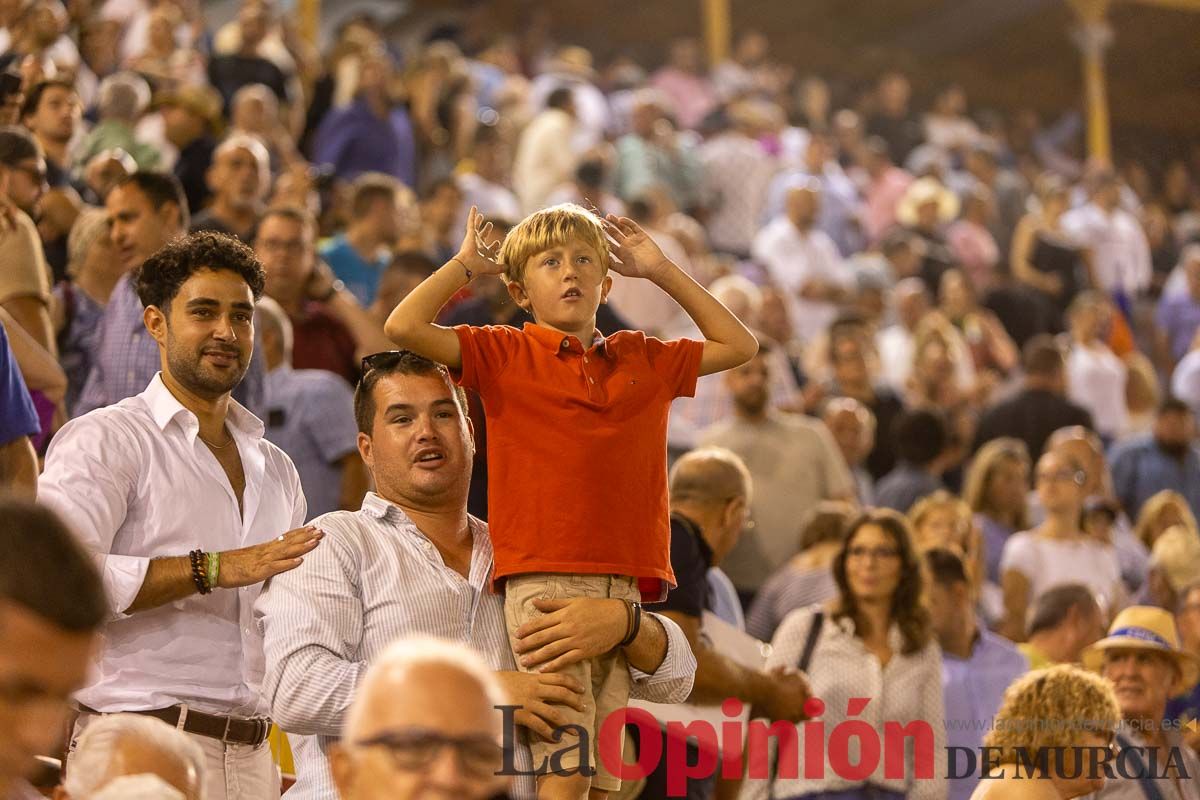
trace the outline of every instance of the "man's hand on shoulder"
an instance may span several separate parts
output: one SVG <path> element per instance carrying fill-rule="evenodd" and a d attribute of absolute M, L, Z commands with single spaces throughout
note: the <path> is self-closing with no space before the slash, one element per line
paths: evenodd
<path fill-rule="evenodd" d="M 303 557 L 316 548 L 325 534 L 315 526 L 309 525 L 289 531 L 265 543 L 221 553 L 218 580 L 219 588 L 236 588 L 260 583 L 276 575 L 297 568 L 303 561 Z"/>

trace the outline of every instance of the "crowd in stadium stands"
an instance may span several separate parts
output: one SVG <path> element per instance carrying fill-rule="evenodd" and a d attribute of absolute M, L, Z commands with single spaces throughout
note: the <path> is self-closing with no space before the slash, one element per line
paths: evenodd
<path fill-rule="evenodd" d="M 0 3 L 0 494 L 0 798 L 168 798 L 219 800 L 538 797 L 665 798 L 675 769 L 707 763 L 702 741 L 631 725 L 623 754 L 667 754 L 647 776 L 533 774 L 537 765 L 595 764 L 603 715 L 634 697 L 664 721 L 736 697 L 752 716 L 797 727 L 800 753 L 824 755 L 826 769 L 756 778 L 690 776 L 687 797 L 998 800 L 1009 797 L 1200 800 L 1200 461 L 1200 147 L 1111 165 L 1083 158 L 1079 117 L 980 109 L 952 82 L 919 104 L 907 75 L 890 71 L 869 85 L 797 72 L 760 32 L 740 32 L 728 60 L 709 66 L 698 39 L 665 41 L 657 64 L 619 56 L 604 64 L 551 26 L 552 8 L 507 31 L 475 19 L 395 31 L 365 13 L 345 17 L 320 53 L 275 0 L 243 0 L 227 25 L 211 26 L 198 0 L 5 0 Z M 946 771 L 945 748 L 996 747 L 1010 767 L 1021 748 L 1115 744 L 1167 767 L 1149 776 L 1090 781 L 1054 762 L 1029 784 Z M 902 776 L 879 762 L 852 776 L 837 768 L 839 732 L 927 721 L 938 770 L 923 778 L 909 747 Z M 296 769 L 282 783 L 270 731 L 286 733 Z M 746 657 L 742 633 L 772 644 L 769 657 Z"/>

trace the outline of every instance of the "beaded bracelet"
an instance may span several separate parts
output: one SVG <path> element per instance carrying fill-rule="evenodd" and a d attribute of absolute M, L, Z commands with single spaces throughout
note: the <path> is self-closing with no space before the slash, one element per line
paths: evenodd
<path fill-rule="evenodd" d="M 189 556 L 191 564 L 192 577 L 198 591 L 202 595 L 206 595 L 212 591 L 206 579 L 205 570 L 205 555 L 202 550 L 197 549 L 190 552 Z"/>

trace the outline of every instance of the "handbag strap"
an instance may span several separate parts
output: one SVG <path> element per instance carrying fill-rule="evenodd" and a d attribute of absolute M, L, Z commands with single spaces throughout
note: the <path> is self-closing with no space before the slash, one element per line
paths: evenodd
<path fill-rule="evenodd" d="M 819 609 L 815 613 L 811 622 L 806 641 L 797 665 L 799 670 L 807 672 L 813 654 L 823 626 L 825 614 L 824 609 Z"/>
<path fill-rule="evenodd" d="M 1148 774 L 1148 770 L 1142 758 L 1141 752 L 1133 742 L 1118 734 L 1115 738 L 1123 750 L 1130 750 L 1132 765 L 1137 771 L 1140 777 L 1136 778 L 1140 787 L 1147 800 L 1164 800 L 1164 796 L 1157 786 L 1153 777 Z"/>

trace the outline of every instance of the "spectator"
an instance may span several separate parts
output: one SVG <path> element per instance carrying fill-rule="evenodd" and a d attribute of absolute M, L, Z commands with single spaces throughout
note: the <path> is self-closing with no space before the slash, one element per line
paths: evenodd
<path fill-rule="evenodd" d="M 148 328 L 160 354 L 161 371 L 138 396 L 70 422 L 54 441 L 39 486 L 40 497 L 71 524 L 85 547 L 102 562 L 109 618 L 90 682 L 77 696 L 82 713 L 76 723 L 77 735 L 106 713 L 121 710 L 157 717 L 184 731 L 205 751 L 209 797 L 247 800 L 278 796 L 278 773 L 264 744 L 270 724 L 260 710 L 261 638 L 252 626 L 251 609 L 259 583 L 294 566 L 320 542 L 320 531 L 302 526 L 306 507 L 298 475 L 286 454 L 262 439 L 263 423 L 230 399 L 230 391 L 245 375 L 250 360 L 253 304 L 261 295 L 264 276 L 250 249 L 229 238 L 205 232 L 166 245 L 137 270 L 136 281 Z"/>
<path fill-rule="evenodd" d="M 920 276 L 928 287 L 939 287 L 942 274 L 955 265 L 954 257 L 945 240 L 944 227 L 957 217 L 960 206 L 957 196 L 939 182 L 936 178 L 924 177 L 913 182 L 897 206 L 897 219 L 907 232 L 919 242 L 921 249 Z"/>
<path fill-rule="evenodd" d="M 857 512 L 853 506 L 842 501 L 822 501 L 806 515 L 801 525 L 799 552 L 772 574 L 755 597 L 747 615 L 747 633 L 766 642 L 773 637 L 781 622 L 793 611 L 834 599 L 838 593 L 832 570 L 834 559 L 841 550 L 846 531 Z"/>
<path fill-rule="evenodd" d="M 1066 366 L 1063 354 L 1051 336 L 1039 334 L 1026 343 L 1022 353 L 1023 386 L 1016 394 L 989 407 L 982 414 L 976 431 L 974 447 L 977 451 L 990 440 L 1002 437 L 1016 438 L 1024 443 L 1032 461 L 1040 458 L 1047 441 L 1053 432 L 1067 426 L 1093 427 L 1090 412 L 1066 398 Z"/>
<path fill-rule="evenodd" d="M 1030 662 L 1013 644 L 987 630 L 970 610 L 973 604 L 973 589 L 962 559 L 951 551 L 936 548 L 926 552 L 924 558 L 930 579 L 927 591 L 933 631 L 941 648 L 947 747 L 969 748 L 973 753 L 982 746 L 985 731 L 1000 708 L 1004 693 L 1011 682 L 1028 670 Z M 949 800 L 967 800 L 978 783 L 979 777 L 973 772 L 968 777 L 948 779 Z"/>
<path fill-rule="evenodd" d="M 1186 277 L 1187 293 L 1164 293 L 1159 302 L 1155 321 L 1157 328 L 1158 367 L 1162 372 L 1169 375 L 1176 364 L 1188 353 L 1200 327 L 1200 245 L 1189 245 L 1180 254 L 1180 265 Z"/>
<path fill-rule="evenodd" d="M 366 311 L 369 317 L 381 332 L 389 314 L 411 291 L 436 270 L 437 266 L 426 254 L 415 251 L 401 251 L 395 255 L 381 277 L 375 301 Z M 507 288 L 501 282 L 500 287 L 507 298 Z M 455 309 L 470 301 L 463 301 Z"/>
<path fill-rule="evenodd" d="M 1171 490 L 1162 490 L 1146 500 L 1136 518 L 1134 534 L 1148 551 L 1152 549 L 1157 539 L 1168 529 L 1175 526 L 1182 526 L 1191 531 L 1196 532 L 1197 539 L 1200 539 L 1200 530 L 1197 526 L 1197 521 L 1183 495 Z"/>
<path fill-rule="evenodd" d="M 885 720 L 905 725 L 911 720 L 924 720 L 933 728 L 933 753 L 943 753 L 945 735 L 940 653 L 932 631 L 929 613 L 922 604 L 924 576 L 906 521 L 894 512 L 876 509 L 853 521 L 832 567 L 839 595 L 823 607 L 828 618 L 819 630 L 808 673 L 813 695 L 825 701 L 824 736 L 844 719 L 849 697 L 871 697 L 871 706 L 858 717 L 881 730 Z M 885 777 L 882 760 L 864 781 L 840 776 L 830 768 L 826 741 L 823 778 L 776 779 L 774 791 L 783 797 L 852 790 L 885 798 L 945 798 L 946 778 L 937 770 L 931 779 L 915 780 L 912 752 L 905 753 L 902 777 Z M 803 647 L 820 606 L 794 611 L 785 618 L 772 641 L 773 649 L 767 661 L 768 668 L 796 665 Z M 806 738 L 820 728 L 798 726 L 798 752 L 807 752 Z"/>
<path fill-rule="evenodd" d="M 25 781 L 36 767 L 35 757 L 55 753 L 72 709 L 72 695 L 87 681 L 91 656 L 107 612 L 103 586 L 89 555 L 83 551 L 59 518 L 45 508 L 11 498 L 0 500 L 0 671 L 9 685 L 22 687 L 19 692 L 7 691 L 0 698 L 0 719 L 4 720 L 6 735 L 0 738 L 0 796 L 8 799 L 39 796 Z"/>
<path fill-rule="evenodd" d="M 983 220 L 998 249 L 998 257 L 1008 253 L 1015 229 L 1026 209 L 1028 186 L 1020 174 L 1013 170 L 1002 168 L 999 162 L 999 154 L 995 144 L 984 139 L 968 150 L 964 161 L 965 171 L 961 176 L 964 186 L 958 190 L 964 202 L 968 201 L 975 187 L 983 188 L 990 194 L 993 205 L 992 213 Z"/>
<path fill-rule="evenodd" d="M 940 310 L 945 317 L 960 333 L 976 380 L 976 394 L 982 394 L 982 390 L 997 384 L 1017 366 L 1019 359 L 1017 348 L 1003 326 L 993 313 L 978 304 L 978 296 L 970 279 L 958 269 L 951 269 L 943 274 L 939 290 Z M 960 382 L 965 370 L 959 369 Z"/>
<path fill-rule="evenodd" d="M 714 250 L 741 257 L 749 256 L 761 218 L 768 187 L 778 167 L 776 159 L 762 147 L 758 139 L 778 124 L 778 108 L 757 100 L 741 100 L 727 107 L 725 128 L 701 145 L 698 153 L 705 175 L 703 191 L 709 216 L 706 222 L 710 242 Z"/>
<path fill-rule="evenodd" d="M 863 226 L 869 245 L 881 244 L 886 233 L 896 225 L 896 208 L 913 181 L 913 177 L 894 163 L 887 142 L 879 136 L 871 136 L 865 143 L 863 154 L 863 166 L 869 178 L 864 194 Z"/>
<path fill-rule="evenodd" d="M 687 209 L 697 207 L 700 178 L 700 167 L 689 141 L 680 135 L 671 121 L 663 99 L 650 89 L 635 95 L 632 117 L 632 131 L 616 141 L 617 165 L 615 184 L 617 195 L 627 203 L 644 196 L 650 191 L 660 187 L 666 191 L 676 207 Z"/>
<path fill-rule="evenodd" d="M 774 569 L 797 552 L 800 520 L 822 500 L 850 500 L 853 496 L 853 481 L 835 442 L 823 422 L 806 416 L 785 414 L 768 407 L 769 365 L 767 357 L 772 347 L 761 342 L 759 353 L 746 364 L 728 371 L 724 378 L 734 402 L 734 417 L 699 434 L 700 445 L 726 447 L 744 460 L 756 487 L 750 504 L 755 527 L 742 536 L 723 562 L 723 567 L 749 607 L 748 598 L 758 591 Z"/>
<path fill-rule="evenodd" d="M 821 131 L 810 131 L 802 165 L 796 168 L 783 170 L 774 177 L 768 190 L 768 198 L 764 212 L 764 220 L 769 221 L 785 213 L 788 203 L 788 196 L 793 188 L 813 185 L 819 190 L 821 198 L 815 226 L 833 241 L 840 256 L 848 257 L 863 249 L 862 232 L 860 227 L 861 205 L 857 190 L 836 159 L 836 147 L 829 135 Z"/>
<path fill-rule="evenodd" d="M 1004 546 L 1010 536 L 1019 531 L 1030 528 L 1026 498 L 1030 487 L 1031 458 L 1024 443 L 1013 437 L 1000 437 L 986 442 L 975 455 L 967 472 L 962 497 L 974 513 L 974 524 L 978 527 L 982 540 L 987 581 L 998 584 L 1001 578 L 1000 566 Z"/>
<path fill-rule="evenodd" d="M 1001 583 L 1004 595 L 1005 619 L 1001 632 L 1013 641 L 1024 641 L 1026 612 L 1043 592 L 1063 583 L 1083 583 L 1093 591 L 1106 614 L 1112 614 L 1123 606 L 1125 598 L 1119 564 L 1113 550 L 1090 538 L 1080 528 L 1087 475 L 1077 463 L 1051 450 L 1037 461 L 1035 485 L 1047 519 L 1033 529 L 1015 534 L 1006 541 L 1001 561 Z"/>
<path fill-rule="evenodd" d="M 73 83 L 59 79 L 39 82 L 27 92 L 21 112 L 21 122 L 33 135 L 46 159 L 46 175 L 48 186 L 52 189 L 59 189 L 70 185 L 71 160 L 69 156 L 69 146 L 80 124 L 82 108 L 78 94 Z"/>
<path fill-rule="evenodd" d="M 114 287 L 96 336 L 92 368 L 75 409 L 77 416 L 143 392 L 160 367 L 159 349 L 144 323 L 144 306 L 138 295 L 133 270 L 144 269 L 143 263 L 163 246 L 184 234 L 188 227 L 188 211 L 181 187 L 174 177 L 156 173 L 138 172 L 123 181 L 109 193 L 106 203 L 111 242 L 126 273 Z M 249 370 L 234 390 L 234 399 L 252 411 L 260 408 L 264 366 L 260 354 L 251 358 Z"/>
<path fill-rule="evenodd" d="M 531 82 L 529 93 L 530 104 L 535 110 L 555 106 L 549 101 L 556 91 L 565 88 L 570 92 L 576 123 L 570 136 L 562 140 L 562 144 L 574 152 L 581 153 L 601 145 L 612 124 L 612 111 L 604 94 L 594 83 L 596 76 L 591 52 L 580 46 L 567 46 L 560 49 L 545 62 L 544 71 Z"/>
<path fill-rule="evenodd" d="M 311 516 L 318 516 L 339 509 L 354 510 L 360 507 L 367 488 L 367 478 L 357 451 L 352 391 L 344 381 L 322 369 L 292 369 L 292 326 L 282 308 L 268 297 L 259 302 L 255 312 L 267 366 L 266 399 L 267 416 L 264 437 L 284 451 L 296 466 Z"/>
<path fill-rule="evenodd" d="M 868 134 L 882 138 L 887 143 L 890 155 L 894 163 L 903 163 L 922 140 L 921 123 L 910 110 L 911 85 L 907 77 L 898 72 L 889 72 L 880 77 L 875 92 L 873 113 L 867 117 L 866 126 Z"/>
<path fill-rule="evenodd" d="M 944 487 L 941 480 L 943 461 L 948 445 L 948 431 L 941 415 L 931 410 L 915 410 L 905 412 L 896 418 L 889 433 L 894 443 L 897 465 L 879 481 L 876 490 L 876 501 L 879 506 L 905 512 L 921 498 Z"/>
<path fill-rule="evenodd" d="M 984 740 L 984 745 L 999 756 L 999 763 L 986 765 L 979 787 L 971 797 L 975 800 L 1050 800 L 1088 796 L 1106 783 L 1105 776 L 1084 767 L 1082 753 L 1112 747 L 1113 730 L 1119 725 L 1118 703 L 1111 684 L 1072 665 L 1065 665 L 1030 673 L 1017 680 L 1005 693 L 1003 703 Z M 1020 766 L 1042 758 L 1045 753 L 1045 768 Z M 1055 753 L 1054 764 L 1050 766 L 1050 753 Z"/>
<path fill-rule="evenodd" d="M 5 268 L 0 271 L 0 305 L 41 346 L 52 354 L 57 354 L 49 310 L 50 296 L 50 272 L 46 265 L 39 234 L 31 218 L 44 192 L 46 183 L 46 166 L 38 146 L 32 137 L 20 127 L 0 127 L 0 197 L 8 206 L 12 224 L 0 229 L 0 251 L 5 254 Z"/>
<path fill-rule="evenodd" d="M 1071 346 L 1067 359 L 1068 397 L 1092 413 L 1097 433 L 1110 442 L 1125 430 L 1128 414 L 1125 391 L 1127 367 L 1110 349 L 1107 340 L 1112 322 L 1112 308 L 1106 297 L 1096 292 L 1084 292 L 1077 296 L 1068 310 L 1071 338 Z"/>
<path fill-rule="evenodd" d="M 1121 748 L 1140 748 L 1141 760 L 1164 764 L 1173 758 L 1175 767 L 1132 779 L 1118 774 L 1096 793 L 1095 800 L 1113 800 L 1153 793 L 1161 797 L 1186 797 L 1196 787 L 1183 782 L 1200 771 L 1200 759 L 1192 749 L 1184 745 L 1181 732 L 1163 725 L 1168 698 L 1182 693 L 1195 684 L 1200 670 L 1196 657 L 1181 648 L 1174 615 L 1166 610 L 1133 605 L 1115 618 L 1106 636 L 1083 653 L 1084 664 L 1118 687 L 1117 697 L 1124 723 L 1116 734 L 1116 744 Z"/>
<path fill-rule="evenodd" d="M 930 550 L 937 549 L 952 553 L 962 561 L 968 578 L 973 603 L 979 599 L 980 590 L 986 580 L 981 546 L 978 533 L 974 528 L 970 507 L 960 498 L 946 490 L 939 490 L 922 498 L 913 505 L 906 516 L 913 531 L 914 545 L 921 556 Z"/>
<path fill-rule="evenodd" d="M 262 84 L 269 87 L 281 103 L 289 102 L 288 77 L 277 64 L 259 54 L 259 48 L 275 23 L 273 16 L 273 5 L 267 2 L 247 2 L 242 4 L 237 21 L 240 34 L 237 51 L 214 55 L 208 62 L 208 81 L 222 96 L 227 112 L 237 91 L 247 85 Z"/>
<path fill-rule="evenodd" d="M 827 393 L 835 397 L 849 397 L 859 401 L 874 415 L 877 423 L 875 445 L 867 459 L 867 470 L 876 482 L 876 500 L 878 501 L 878 481 L 891 471 L 895 464 L 896 452 L 891 430 L 893 423 L 904 411 L 903 403 L 893 390 L 874 384 L 867 362 L 867 342 L 864 331 L 855 325 L 842 326 L 834 325 L 829 334 L 829 352 L 833 375 Z"/>
<path fill-rule="evenodd" d="M 456 253 L 463 228 L 458 217 L 462 202 L 462 194 L 454 180 L 450 178 L 442 178 L 429 183 L 421 196 L 420 207 L 420 214 L 425 244 L 423 249 L 430 254 L 436 263 L 444 263 Z"/>
<path fill-rule="evenodd" d="M 1084 649 L 1102 637 L 1105 631 L 1105 616 L 1090 588 L 1080 583 L 1066 583 L 1046 590 L 1034 602 L 1030 610 L 1024 640 L 1017 648 L 1029 659 L 1031 669 L 1036 670 L 1060 663 L 1078 663 Z"/>
<path fill-rule="evenodd" d="M 1125 315 L 1129 316 L 1133 299 L 1150 284 L 1152 270 L 1149 247 L 1146 236 L 1136 218 L 1120 206 L 1121 180 L 1111 172 L 1101 172 L 1089 179 L 1089 203 L 1065 213 L 1062 218 L 1062 229 L 1077 242 L 1088 246 L 1092 254 L 1091 264 L 1094 288 L 1112 297 Z"/>
<path fill-rule="evenodd" d="M 1009 257 L 1010 268 L 1016 280 L 1036 291 L 1043 302 L 1063 315 L 1082 287 L 1090 284 L 1084 246 L 1087 241 L 1075 241 L 1063 228 L 1062 221 L 1069 204 L 1069 187 L 1056 175 L 1046 174 L 1039 178 L 1035 186 L 1036 207 L 1019 220 L 1014 232 Z M 1064 322 L 1057 318 L 1055 328 L 1061 330 Z"/>
<path fill-rule="evenodd" d="M 215 150 L 206 178 L 212 197 L 211 206 L 192 216 L 190 232 L 212 231 L 236 237 L 245 243 L 252 243 L 262 209 L 262 204 L 270 187 L 269 156 L 263 144 L 252 136 L 238 134 L 225 139 Z"/>
<path fill-rule="evenodd" d="M 442 796 L 478 800 L 495 797 L 510 779 L 502 776 L 505 734 L 497 709 L 511 699 L 480 657 L 464 646 L 436 639 L 403 638 L 384 651 L 363 677 L 360 688 L 346 715 L 347 721 L 339 743 L 331 747 L 331 765 L 338 795 L 343 800 L 367 800 L 383 797 L 405 800 Z M 444 747 L 452 747 L 456 758 L 446 758 Z"/>
<path fill-rule="evenodd" d="M 680 126 L 687 129 L 696 129 L 717 105 L 718 99 L 713 85 L 704 68 L 704 55 L 699 41 L 691 37 L 675 39 L 668 47 L 667 63 L 650 76 L 650 85 L 663 94 L 674 111 Z"/>
<path fill-rule="evenodd" d="M 280 174 L 284 169 L 309 166 L 301 157 L 289 131 L 284 127 L 277 98 L 266 85 L 252 84 L 238 90 L 232 101 L 229 113 L 232 133 L 257 137 L 267 149 L 270 159 L 271 174 Z"/>
<path fill-rule="evenodd" d="M 560 184 L 547 195 L 542 203 L 543 207 L 569 203 L 597 209 L 606 215 L 626 216 L 628 212 L 623 201 L 605 188 L 610 184 L 612 170 L 608 159 L 602 155 L 594 153 L 586 156 L 579 162 L 570 181 Z"/>
<path fill-rule="evenodd" d="M 368 51 L 362 59 L 353 102 L 345 107 L 331 110 L 320 123 L 313 140 L 313 164 L 329 165 L 337 177 L 345 181 L 353 181 L 367 173 L 383 173 L 411 188 L 416 187 L 418 153 L 412 121 L 406 109 L 392 98 L 389 88 L 393 68 L 385 51 L 381 48 Z"/>
<path fill-rule="evenodd" d="M 670 473 L 671 521 L 671 560 L 677 583 L 665 602 L 653 608 L 678 624 L 685 634 L 697 660 L 696 680 L 689 700 L 695 704 L 723 702 L 732 696 L 755 707 L 756 713 L 774 721 L 798 722 L 805 717 L 803 707 L 810 694 L 805 679 L 797 674 L 781 675 L 745 668 L 712 645 L 704 638 L 702 614 L 715 611 L 707 578 L 710 567 L 719 566 L 741 536 L 749 514 L 754 485 L 748 469 L 735 454 L 722 448 L 710 447 L 688 452 L 675 463 Z M 666 761 L 662 762 L 648 777 L 642 793 L 653 798 L 668 795 Z M 683 743 L 691 761 L 699 758 L 699 747 L 689 742 Z M 671 734 L 664 731 L 661 747 L 677 747 L 667 742 Z M 639 741 L 639 752 L 653 748 Z M 689 792 L 703 792 L 702 787 L 689 786 Z M 702 779 L 712 790 L 712 779 Z"/>
<path fill-rule="evenodd" d="M 550 193 L 561 184 L 570 181 L 580 159 L 569 143 L 579 123 L 571 88 L 561 87 L 548 94 L 545 109 L 538 114 L 521 133 L 514 160 L 512 183 L 524 214 L 529 214 L 545 206 Z"/>
<path fill-rule="evenodd" d="M 1196 437 L 1195 417 L 1188 405 L 1175 398 L 1167 398 L 1159 408 L 1152 433 L 1133 439 L 1114 448 L 1111 455 L 1114 489 L 1122 507 L 1131 518 L 1136 518 L 1147 500 L 1164 489 L 1170 489 L 1184 496 L 1194 516 L 1200 511 L 1200 453 L 1194 441 Z"/>
<path fill-rule="evenodd" d="M 38 458 L 30 438 L 39 435 L 41 427 L 38 415 L 14 354 L 4 325 L 0 324 L 0 422 L 0 494 L 7 494 L 32 500 L 36 496 L 37 478 L 39 469 Z"/>
<path fill-rule="evenodd" d="M 1147 590 L 1143 596 L 1148 599 L 1147 605 L 1152 605 L 1169 610 L 1179 608 L 1184 593 L 1188 587 L 1200 581 L 1200 540 L 1195 531 L 1184 526 L 1172 526 L 1157 539 L 1151 554 L 1149 575 L 1146 582 Z"/>
<path fill-rule="evenodd" d="M 826 403 L 821 417 L 831 434 L 850 470 L 854 482 L 856 499 L 861 506 L 874 506 L 874 481 L 864 465 L 867 458 L 874 446 L 876 434 L 876 422 L 870 410 L 857 400 L 847 397 L 832 398 Z"/>
<path fill-rule="evenodd" d="M 150 89 L 145 80 L 134 72 L 120 72 L 107 77 L 100 83 L 98 106 L 99 120 L 74 151 L 76 166 L 85 165 L 97 154 L 107 150 L 118 148 L 130 154 L 137 164 L 139 170 L 155 170 L 161 161 L 161 154 L 157 148 L 138 139 L 134 127 L 149 104 L 151 97 Z"/>
<path fill-rule="evenodd" d="M 993 282 L 993 274 L 999 259 L 999 246 L 986 224 L 995 216 L 994 198 L 989 188 L 976 184 L 963 199 L 962 216 L 948 227 L 946 234 L 947 244 L 956 261 L 966 274 L 973 289 L 982 297 L 991 287 Z"/>
<path fill-rule="evenodd" d="M 185 800 L 203 800 L 206 768 L 204 753 L 197 744 L 184 733 L 155 718 L 133 714 L 114 714 L 101 718 L 90 724 L 74 743 L 71 752 L 71 769 L 62 784 L 62 794 L 55 795 L 61 800 L 88 800 L 95 797 L 98 792 L 112 788 L 113 782 L 127 776 L 154 775 L 179 792 Z"/>
<path fill-rule="evenodd" d="M 154 101 L 162 116 L 166 141 L 178 150 L 179 154 L 172 168 L 173 173 L 183 186 L 189 209 L 206 208 L 210 195 L 208 176 L 217 144 L 214 137 L 223 127 L 220 95 L 209 86 L 183 86 L 173 91 L 160 93 Z"/>
<path fill-rule="evenodd" d="M 838 305 L 848 297 L 853 287 L 853 273 L 843 261 L 833 240 L 815 225 L 823 196 L 819 185 L 812 182 L 787 191 L 785 213 L 773 220 L 756 235 L 751 248 L 754 258 L 766 267 L 770 279 L 787 294 L 791 318 L 795 322 L 800 340 L 808 342 L 826 330 L 837 316 Z"/>
<path fill-rule="evenodd" d="M 315 520 L 330 536 L 298 570 L 271 582 L 255 609 L 267 653 L 264 695 L 271 699 L 274 720 L 299 743 L 298 782 L 289 792 L 289 800 L 327 798 L 333 782 L 325 755 L 350 721 L 346 711 L 361 685 L 368 667 L 395 639 L 418 633 L 443 636 L 473 648 L 498 675 L 511 703 L 526 707 L 514 715 L 515 723 L 545 737 L 564 721 L 562 705 L 576 704 L 583 687 L 568 676 L 517 671 L 504 620 L 504 598 L 490 591 L 492 548 L 486 525 L 469 517 L 466 511 L 472 444 L 461 392 L 454 388 L 444 367 L 404 351 L 390 351 L 372 359 L 354 397 L 360 450 L 377 490 L 367 494 L 360 511 L 338 511 Z M 542 602 L 543 623 L 563 626 L 554 632 L 538 627 L 518 649 L 534 665 L 547 663 L 546 652 L 567 633 L 566 644 L 582 658 L 614 648 L 629 632 L 625 609 L 600 599 L 576 598 Z M 644 620 L 633 643 L 621 649 L 632 667 L 633 695 L 658 702 L 682 702 L 691 690 L 695 662 L 677 625 L 653 614 Z M 515 788 L 519 798 L 535 795 L 528 747 L 518 742 L 512 761 L 522 773 Z M 434 468 L 420 466 L 409 454 L 418 451 L 442 453 L 442 461 Z M 348 559 L 359 565 L 353 576 L 344 569 Z M 570 663 L 573 657 L 553 660 L 553 668 Z"/>
<path fill-rule="evenodd" d="M 509 187 L 509 180 L 512 164 L 511 147 L 505 136 L 497 126 L 480 125 L 476 133 L 470 159 L 471 169 L 457 173 L 455 180 L 461 195 L 460 206 L 453 229 L 457 231 L 464 230 L 470 207 L 475 207 L 488 219 L 518 220 L 521 216 L 520 202 Z"/>
<path fill-rule="evenodd" d="M 365 173 L 354 182 L 350 202 L 351 218 L 344 233 L 339 233 L 320 249 L 320 256 L 364 307 L 370 306 L 377 292 L 381 274 L 391 260 L 386 251 L 397 243 L 402 234 L 405 218 L 414 206 L 412 193 L 393 177 L 378 173 Z"/>

